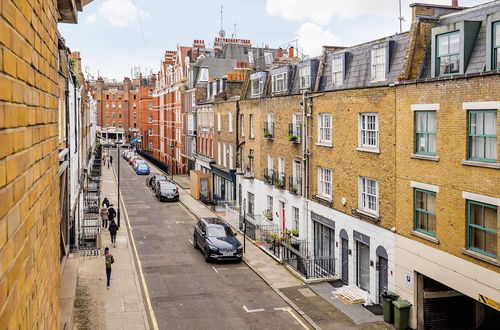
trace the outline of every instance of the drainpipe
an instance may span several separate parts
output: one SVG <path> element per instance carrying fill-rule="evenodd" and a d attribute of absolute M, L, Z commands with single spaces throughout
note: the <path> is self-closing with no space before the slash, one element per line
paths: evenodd
<path fill-rule="evenodd" d="M 303 204 L 304 216 L 306 228 L 306 238 L 308 242 L 309 240 L 308 204 L 307 200 L 308 196 L 308 149 L 309 149 L 308 145 L 309 141 L 308 136 L 308 126 L 306 104 L 306 96 L 307 92 L 305 90 L 302 94 L 302 142 L 302 155 L 303 153 L 302 162 L 303 163 L 302 170 L 302 186 L 301 193 L 303 200 Z"/>

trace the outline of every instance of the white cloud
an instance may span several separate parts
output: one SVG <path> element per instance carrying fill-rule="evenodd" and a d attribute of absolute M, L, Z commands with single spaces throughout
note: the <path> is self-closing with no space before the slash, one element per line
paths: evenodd
<path fill-rule="evenodd" d="M 86 17 L 86 22 L 87 22 L 91 24 L 95 22 L 97 18 L 97 14 L 95 13 L 93 13 L 87 16 Z"/>
<path fill-rule="evenodd" d="M 120 27 L 125 27 L 133 23 L 139 19 L 145 18 L 149 17 L 149 13 L 143 10 L 138 7 L 130 0 L 105 0 L 100 7 L 98 11 L 99 16 L 103 17 L 112 25 Z M 95 17 L 93 20 L 95 21 Z"/>
<path fill-rule="evenodd" d="M 334 46 L 340 46 L 341 44 L 339 38 L 332 34 L 329 30 L 325 30 L 321 27 L 313 23 L 307 22 L 309 23 L 304 23 L 300 26 L 299 30 L 295 32 L 300 46 L 303 50 L 304 54 L 312 56 L 317 56 L 321 54 L 322 47 L 323 45 Z"/>
<path fill-rule="evenodd" d="M 294 0 L 267 0 L 266 6 L 266 10 L 269 15 L 281 16 L 285 19 L 293 21 L 299 21 L 310 20 L 318 24 L 323 25 L 327 24 L 331 21 L 333 17 L 346 17 L 351 18 L 363 15 L 368 15 L 383 16 L 397 18 L 398 14 L 398 0 Z M 411 16 L 411 11 L 408 4 L 415 2 L 414 0 L 403 0 L 402 5 L 403 15 L 408 21 Z M 450 5 L 452 0 L 419 0 L 418 3 L 428 3 Z M 466 5 L 467 0 L 462 2 Z M 467 1 L 470 2 L 478 2 L 476 1 Z"/>

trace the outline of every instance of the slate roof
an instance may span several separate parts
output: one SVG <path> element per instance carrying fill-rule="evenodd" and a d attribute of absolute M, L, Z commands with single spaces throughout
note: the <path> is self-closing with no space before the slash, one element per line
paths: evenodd
<path fill-rule="evenodd" d="M 486 20 L 488 15 L 493 13 L 500 12 L 500 1 L 495 1 L 466 9 L 462 11 L 441 16 L 437 25 L 437 26 L 441 26 L 466 20 L 471 21 L 481 21 L 481 25 L 477 37 L 467 68 L 465 70 L 465 74 L 484 72 L 486 69 Z M 423 68 L 419 78 L 431 78 L 431 56 L 430 45 L 429 45 L 424 62 Z"/>
<path fill-rule="evenodd" d="M 408 33 L 402 33 L 373 41 L 356 46 L 350 47 L 340 50 L 325 50 L 326 54 L 322 54 L 325 58 L 322 77 L 320 79 L 319 91 L 326 91 L 373 86 L 386 85 L 393 83 L 400 74 L 402 70 L 407 47 L 408 37 Z M 371 51 L 374 45 L 393 42 L 393 47 L 390 53 L 389 70 L 385 81 L 373 83 L 371 77 L 371 72 L 370 68 L 371 62 Z M 334 86 L 332 80 L 332 62 L 333 58 L 347 52 L 345 75 L 342 85 Z"/>
<path fill-rule="evenodd" d="M 229 59 L 213 58 L 208 57 L 206 58 L 200 59 L 193 65 L 199 68 L 203 67 L 207 67 L 209 71 L 209 80 L 218 79 L 224 76 L 229 72 L 233 70 L 237 66 L 236 64 L 237 60 L 233 59 Z M 197 70 L 196 75 L 196 82 L 195 86 L 198 87 L 205 86 L 206 82 L 198 82 L 199 76 L 199 70 Z"/>

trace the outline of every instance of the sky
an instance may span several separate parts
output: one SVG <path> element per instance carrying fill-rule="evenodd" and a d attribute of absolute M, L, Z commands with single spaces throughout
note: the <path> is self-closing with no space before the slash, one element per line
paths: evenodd
<path fill-rule="evenodd" d="M 223 6 L 223 20 L 222 25 L 227 37 L 250 39 L 253 46 L 268 45 L 272 48 L 285 47 L 289 45 L 298 45 L 299 51 L 310 56 L 319 56 L 323 45 L 333 46 L 350 46 L 391 35 L 399 32 L 399 0 L 190 0 L 186 1 L 152 0 L 93 0 L 79 15 L 77 24 L 59 24 L 59 29 L 71 51 L 80 51 L 85 71 L 95 78 L 99 75 L 111 79 L 122 80 L 125 76 L 130 77 L 132 67 L 140 67 L 144 74 L 157 73 L 165 50 L 175 50 L 178 45 L 189 46 L 197 39 L 205 40 L 207 47 L 211 47 L 221 28 L 221 6 Z M 452 0 L 401 0 L 402 14 L 404 18 L 403 31 L 409 30 L 411 19 L 410 3 L 416 2 L 450 5 Z M 488 2 L 484 0 L 459 0 L 459 6 L 473 6 Z"/>

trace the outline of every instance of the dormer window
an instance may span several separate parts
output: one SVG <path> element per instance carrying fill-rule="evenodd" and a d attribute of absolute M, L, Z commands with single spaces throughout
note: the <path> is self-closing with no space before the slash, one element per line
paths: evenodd
<path fill-rule="evenodd" d="M 460 38 L 459 31 L 455 31 L 437 36 L 436 45 L 437 45 L 436 64 L 437 75 L 444 75 L 456 73 L 460 73 Z"/>
<path fill-rule="evenodd" d="M 263 83 L 263 79 L 264 78 L 260 77 L 251 80 L 251 95 L 254 96 L 258 96 L 262 94 Z"/>
<path fill-rule="evenodd" d="M 375 48 L 371 50 L 371 75 L 372 81 L 381 81 L 386 79 L 386 59 L 387 47 L 383 46 L 384 47 Z"/>
<path fill-rule="evenodd" d="M 254 55 L 253 51 L 248 51 L 248 57 L 249 63 L 253 65 L 254 63 Z"/>
<path fill-rule="evenodd" d="M 343 80 L 343 57 L 337 57 L 339 58 L 334 58 L 332 61 L 332 79 L 333 85 L 337 86 L 342 84 Z"/>
<path fill-rule="evenodd" d="M 208 68 L 204 67 L 202 67 L 201 69 L 200 67 L 199 80 L 200 82 L 204 82 L 208 81 L 208 75 L 209 77 Z"/>
<path fill-rule="evenodd" d="M 312 68 L 308 65 L 299 69 L 300 89 L 309 89 L 310 87 L 310 82 L 311 78 L 310 73 L 310 68 Z"/>
<path fill-rule="evenodd" d="M 273 61 L 273 53 L 271 52 L 265 52 L 264 55 L 265 64 L 268 65 L 272 63 Z"/>
<path fill-rule="evenodd" d="M 498 21 L 493 24 L 493 44 L 492 42 L 493 50 L 493 68 L 499 70 L 500 68 L 500 21 Z"/>
<path fill-rule="evenodd" d="M 284 73 L 280 73 L 272 75 L 272 91 L 273 93 L 286 91 L 287 79 L 287 72 L 282 72 Z"/>

